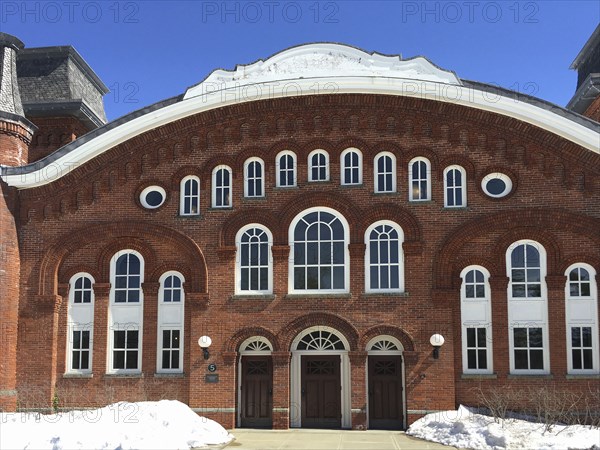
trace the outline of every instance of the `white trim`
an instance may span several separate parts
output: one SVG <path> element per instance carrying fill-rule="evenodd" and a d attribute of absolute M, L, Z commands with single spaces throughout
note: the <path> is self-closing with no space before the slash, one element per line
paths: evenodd
<path fill-rule="evenodd" d="M 393 153 L 386 151 L 377 154 L 374 158 L 373 169 L 374 177 L 374 193 L 393 193 L 397 192 L 397 164 L 396 157 Z M 382 157 L 386 157 L 384 156 L 390 157 L 392 164 L 391 170 L 392 182 L 391 190 L 379 190 L 378 175 L 379 177 L 378 160 Z"/>
<path fill-rule="evenodd" d="M 315 149 L 309 153 L 307 160 L 308 174 L 308 182 L 322 182 L 330 180 L 330 161 L 329 154 L 326 150 L 322 149 Z M 325 159 L 325 178 L 323 179 L 317 178 L 319 179 L 313 179 L 312 174 L 313 165 L 311 160 L 313 156 L 318 154 L 322 154 Z M 317 165 L 319 172 L 322 166 L 318 166 Z"/>
<path fill-rule="evenodd" d="M 140 202 L 144 208 L 152 210 L 158 208 L 164 204 L 166 200 L 166 192 L 164 188 L 160 186 L 156 185 L 151 185 L 142 190 L 139 197 Z M 162 201 L 157 205 L 151 205 L 147 202 L 146 197 L 148 193 L 153 191 L 158 191 L 162 196 Z"/>
<path fill-rule="evenodd" d="M 369 354 L 378 355 L 385 355 L 392 354 L 390 355 L 400 354 L 405 350 L 401 342 L 396 338 L 390 335 L 378 335 L 370 340 L 365 347 L 365 349 Z M 373 346 L 378 342 L 384 340 L 386 340 L 391 342 L 397 346 L 398 350 L 391 350 L 385 351 L 377 350 L 373 350 Z"/>
<path fill-rule="evenodd" d="M 235 242 L 236 249 L 235 270 L 235 295 L 260 295 L 271 294 L 273 291 L 273 259 L 271 254 L 273 241 L 273 236 L 270 230 L 261 224 L 253 223 L 244 226 L 236 233 Z M 242 290 L 241 287 L 241 238 L 247 231 L 253 229 L 258 229 L 264 232 L 267 236 L 267 249 L 268 289 L 264 290 Z"/>
<path fill-rule="evenodd" d="M 597 275 L 596 271 L 591 265 L 584 263 L 575 263 L 568 267 L 565 272 L 567 279 L 565 285 L 565 314 L 568 373 L 575 375 L 591 374 L 592 375 L 600 373 L 599 349 L 598 312 L 598 292 L 596 280 Z M 591 327 L 592 331 L 592 369 L 573 369 L 572 352 L 571 327 Z M 570 296 L 569 276 L 571 271 L 578 268 L 586 269 L 590 276 L 590 296 Z"/>
<path fill-rule="evenodd" d="M 203 84 L 197 86 L 200 90 L 181 101 L 148 113 L 124 123 L 84 143 L 47 166 L 25 174 L 5 175 L 1 177 L 8 185 L 23 189 L 37 187 L 53 182 L 106 151 L 136 136 L 169 123 L 200 113 L 232 105 L 268 99 L 294 97 L 306 95 L 359 94 L 372 94 L 419 98 L 466 106 L 514 118 L 553 133 L 600 155 L 598 147 L 599 133 L 553 112 L 499 93 L 492 93 L 472 87 L 429 81 L 414 80 L 381 76 L 338 76 L 300 78 L 291 76 L 274 82 L 268 81 L 255 83 L 244 88 L 238 83 L 228 86 L 224 84 L 210 86 Z"/>
<path fill-rule="evenodd" d="M 345 149 L 340 156 L 340 181 L 341 185 L 361 185 L 363 182 L 363 157 L 362 153 L 359 149 L 354 147 L 350 147 Z M 358 181 L 355 183 L 345 183 L 345 172 L 347 168 L 344 160 L 347 153 L 356 153 L 358 157 Z M 350 165 L 350 170 L 354 170 L 354 167 Z"/>
<path fill-rule="evenodd" d="M 231 208 L 233 205 L 233 172 L 230 166 L 224 165 L 219 165 L 214 168 L 213 169 L 211 177 L 212 184 L 211 189 L 211 204 L 212 208 Z M 222 189 L 226 188 L 229 189 L 229 198 L 227 203 L 222 205 L 217 206 L 217 188 Z M 217 176 L 217 171 L 224 170 L 228 171 L 229 175 L 229 185 L 222 184 L 224 185 L 217 186 L 216 180 Z"/>
<path fill-rule="evenodd" d="M 277 154 L 276 159 L 276 186 L 284 188 L 295 187 L 297 184 L 297 158 L 295 153 L 291 151 L 287 150 L 283 150 Z M 293 169 L 292 168 L 293 177 L 293 184 L 289 185 L 290 184 L 282 185 L 280 183 L 280 171 L 283 170 L 280 166 L 280 159 L 284 156 L 288 155 L 292 157 Z M 286 169 L 284 170 L 288 171 L 291 169 Z"/>
<path fill-rule="evenodd" d="M 445 168 L 443 172 L 444 198 L 444 206 L 447 208 L 463 208 L 467 206 L 467 184 L 466 171 L 462 166 L 458 165 L 452 165 Z M 461 175 L 461 181 L 460 185 L 461 193 L 461 205 L 449 205 L 448 198 L 449 200 L 448 191 L 450 188 L 447 184 L 447 173 L 452 170 L 457 170 Z M 458 188 L 456 184 L 451 188 L 453 193 Z M 456 180 L 457 179 L 454 179 L 455 184 Z"/>
<path fill-rule="evenodd" d="M 370 225 L 365 232 L 364 238 L 364 242 L 366 246 L 364 263 L 365 279 L 365 292 L 372 293 L 391 293 L 395 292 L 399 293 L 404 292 L 404 274 L 405 270 L 404 265 L 404 255 L 403 251 L 404 233 L 401 226 L 394 222 L 389 220 L 380 220 Z M 391 288 L 376 288 L 378 289 L 371 288 L 371 277 L 370 272 L 371 266 L 370 257 L 371 259 L 370 244 L 370 234 L 376 227 L 386 225 L 392 227 L 398 234 L 398 270 L 399 286 L 397 289 Z M 379 268 L 383 263 L 377 263 Z"/>
<path fill-rule="evenodd" d="M 184 337 L 185 309 L 185 291 L 184 286 L 185 282 L 185 278 L 179 271 L 167 271 L 161 275 L 159 281 L 160 285 L 158 294 L 157 323 L 157 344 L 156 373 L 183 373 L 183 360 L 185 341 Z M 179 330 L 180 334 L 179 361 L 179 369 L 162 369 L 162 353 L 163 349 L 162 330 Z M 164 302 L 164 283 L 169 276 L 179 277 L 181 284 L 181 297 L 179 302 Z"/>
<path fill-rule="evenodd" d="M 179 214 L 182 216 L 195 216 L 200 215 L 200 180 L 198 176 L 192 175 L 188 175 L 183 178 L 180 183 L 180 207 Z M 196 181 L 197 185 L 198 194 L 196 195 L 190 194 L 189 196 L 185 194 L 185 186 L 188 181 Z M 186 199 L 194 199 L 195 196 L 197 203 L 197 211 L 195 212 L 192 210 L 186 214 L 185 207 Z"/>
<path fill-rule="evenodd" d="M 89 273 L 83 272 L 79 272 L 71 277 L 69 281 L 68 307 L 67 322 L 67 340 L 65 364 L 65 374 L 88 374 L 92 372 L 94 345 L 94 317 L 95 299 L 94 288 L 95 280 Z M 89 351 L 88 369 L 72 369 L 73 343 L 73 331 L 89 331 Z M 81 278 L 86 278 L 91 282 L 90 303 L 74 303 L 75 291 L 75 283 Z"/>
<path fill-rule="evenodd" d="M 349 232 L 350 228 L 348 222 L 344 216 L 336 210 L 326 207 L 313 207 L 304 210 L 295 217 L 290 224 L 288 235 L 290 250 L 288 262 L 288 292 L 291 294 L 316 294 L 339 293 L 349 293 L 350 259 L 348 246 L 349 242 Z M 294 286 L 294 231 L 296 226 L 301 219 L 312 212 L 325 212 L 334 215 L 341 223 L 344 229 L 344 289 L 300 289 L 296 290 Z"/>
<path fill-rule="evenodd" d="M 261 158 L 257 157 L 251 157 L 246 160 L 243 167 L 244 173 L 244 196 L 247 198 L 260 198 L 265 197 L 265 166 L 264 162 Z M 249 165 L 254 162 L 256 162 L 259 164 L 261 173 L 260 177 L 255 176 L 251 181 L 248 174 Z M 261 191 L 261 195 L 249 195 L 249 182 L 256 183 L 257 180 Z"/>
<path fill-rule="evenodd" d="M 304 355 L 340 355 L 340 362 L 341 401 L 340 405 L 341 409 L 341 428 L 351 428 L 351 392 L 350 373 L 351 371 L 348 353 L 350 346 L 348 341 L 344 334 L 333 328 L 326 326 L 313 326 L 302 331 L 295 337 L 291 345 L 292 358 L 290 364 L 290 428 L 302 427 L 301 418 L 301 407 L 302 403 L 301 388 L 301 357 Z M 324 350 L 320 351 L 308 350 L 297 350 L 297 346 L 303 337 L 315 331 L 327 331 L 336 335 L 345 346 L 345 350 Z"/>
<path fill-rule="evenodd" d="M 499 172 L 495 172 L 487 175 L 482 179 L 481 184 L 482 189 L 486 195 L 492 198 L 502 198 L 508 195 L 512 191 L 513 187 L 512 179 L 508 176 L 504 174 Z M 498 179 L 502 180 L 505 184 L 505 189 L 502 193 L 498 194 L 493 194 L 487 190 L 487 183 L 493 179 Z"/>
<path fill-rule="evenodd" d="M 414 158 L 409 161 L 408 166 L 408 196 L 410 202 L 422 202 L 431 200 L 431 193 L 432 179 L 431 164 L 428 158 L 418 156 Z M 424 199 L 420 193 L 420 198 L 415 198 L 414 192 L 412 188 L 413 183 L 412 166 L 418 162 L 424 162 L 426 167 L 425 169 L 426 173 L 426 190 L 425 197 Z M 423 178 L 419 178 L 418 180 L 423 180 Z"/>

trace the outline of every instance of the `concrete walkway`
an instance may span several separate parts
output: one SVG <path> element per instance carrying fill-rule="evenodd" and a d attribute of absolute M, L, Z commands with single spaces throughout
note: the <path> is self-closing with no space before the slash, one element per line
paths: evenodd
<path fill-rule="evenodd" d="M 396 431 L 388 431 L 370 430 L 366 431 L 298 429 L 290 430 L 270 430 L 236 429 L 229 431 L 237 438 L 225 449 L 230 450 L 272 450 L 277 449 L 302 450 L 306 449 L 319 450 L 331 450 L 336 449 L 351 450 L 393 450 L 416 449 L 449 449 L 454 448 L 422 440 L 407 436 L 404 432 Z"/>

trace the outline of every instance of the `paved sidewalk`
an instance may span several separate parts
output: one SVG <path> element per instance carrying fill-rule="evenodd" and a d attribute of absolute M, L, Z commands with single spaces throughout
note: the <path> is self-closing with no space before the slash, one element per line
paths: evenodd
<path fill-rule="evenodd" d="M 447 449 L 454 448 L 422 440 L 407 436 L 404 432 L 396 431 L 388 431 L 370 430 L 366 431 L 298 429 L 290 430 L 270 430 L 236 429 L 229 431 L 237 438 L 225 449 L 230 450 L 272 450 L 276 449 L 303 450 L 307 449 L 318 450 L 331 450 L 335 449 L 350 450 L 382 450 Z"/>

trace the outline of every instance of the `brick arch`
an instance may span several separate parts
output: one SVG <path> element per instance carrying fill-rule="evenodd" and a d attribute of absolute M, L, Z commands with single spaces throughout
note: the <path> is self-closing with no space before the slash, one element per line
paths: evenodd
<path fill-rule="evenodd" d="M 555 273 L 561 259 L 561 251 L 559 243 L 552 233 L 545 228 L 543 229 L 524 226 L 518 226 L 501 235 L 497 240 L 494 247 L 494 254 L 501 255 L 501 268 L 506 269 L 505 264 L 505 258 L 506 252 L 511 245 L 517 241 L 526 239 L 538 242 L 544 247 L 547 257 L 547 273 L 551 275 Z"/>
<path fill-rule="evenodd" d="M 152 262 L 157 259 L 156 254 L 152 248 L 142 239 L 137 237 L 121 236 L 112 239 L 109 243 L 99 250 L 97 260 L 98 270 L 101 275 L 101 279 L 108 282 L 110 278 L 110 261 L 115 254 L 125 249 L 135 250 L 141 254 L 144 260 L 145 266 L 145 273 L 148 274 L 155 270 Z M 152 281 L 149 276 L 145 276 L 145 281 Z"/>
<path fill-rule="evenodd" d="M 181 182 L 185 177 L 190 176 L 197 176 L 200 180 L 200 184 L 206 183 L 206 180 L 203 180 L 202 173 L 200 167 L 191 165 L 187 165 L 178 169 L 171 177 L 171 190 L 179 191 Z"/>
<path fill-rule="evenodd" d="M 430 161 L 432 173 L 437 173 L 439 162 L 438 157 L 436 152 L 430 149 L 425 147 L 419 146 L 405 151 L 403 160 L 399 160 L 398 163 L 407 166 L 410 161 L 415 158 L 420 157 L 426 158 Z"/>
<path fill-rule="evenodd" d="M 370 156 L 372 152 L 372 145 L 363 140 L 359 138 L 353 137 L 349 137 L 339 141 L 335 143 L 335 148 L 339 155 L 348 148 L 356 148 L 362 152 L 363 156 L 363 166 L 365 161 L 366 157 Z"/>
<path fill-rule="evenodd" d="M 210 159 L 203 164 L 200 172 L 202 176 L 200 176 L 209 179 L 207 180 L 212 180 L 212 175 L 213 171 L 217 166 L 224 165 L 229 166 L 232 170 L 232 177 L 235 178 L 237 177 L 239 171 L 236 165 L 236 161 L 234 157 L 229 155 L 219 155 L 221 156 L 216 156 Z"/>
<path fill-rule="evenodd" d="M 415 351 L 415 340 L 406 332 L 400 328 L 390 325 L 380 324 L 382 325 L 377 325 L 370 328 L 365 331 L 360 338 L 358 346 L 359 346 L 359 350 L 366 350 L 366 346 L 369 341 L 379 335 L 389 335 L 398 339 L 403 346 L 405 351 Z"/>
<path fill-rule="evenodd" d="M 275 159 L 278 153 L 285 150 L 290 151 L 296 154 L 296 158 L 298 159 L 302 153 L 302 149 L 297 142 L 292 140 L 287 139 L 278 141 L 269 147 L 265 153 L 265 158 L 268 158 L 275 163 Z"/>
<path fill-rule="evenodd" d="M 350 226 L 350 242 L 362 242 L 362 237 L 357 234 L 355 224 L 360 222 L 361 213 L 352 202 L 342 195 L 337 193 L 315 192 L 309 192 L 296 195 L 291 201 L 283 205 L 278 214 L 280 218 L 280 226 L 284 235 L 284 242 L 287 242 L 287 233 L 293 219 L 304 210 L 313 207 L 328 207 L 337 211 L 345 217 Z"/>
<path fill-rule="evenodd" d="M 476 173 L 475 165 L 470 158 L 460 154 L 452 154 L 450 155 L 445 155 L 444 157 L 440 162 L 438 168 L 438 175 L 439 179 L 443 180 L 443 173 L 445 169 L 449 166 L 454 165 L 458 165 L 462 166 L 465 170 L 467 176 L 467 180 L 471 179 L 475 179 Z"/>
<path fill-rule="evenodd" d="M 587 236 L 600 245 L 600 235 L 597 230 L 600 226 L 600 220 L 587 216 L 564 211 L 553 211 L 537 209 L 521 209 L 516 211 L 500 212 L 483 217 L 479 217 L 457 227 L 444 241 L 434 262 L 433 273 L 434 288 L 450 288 L 455 257 L 465 245 L 475 238 L 489 235 L 489 230 L 509 230 L 501 244 L 497 242 L 493 245 L 497 253 L 500 244 L 500 255 L 497 256 L 503 269 L 506 248 L 514 241 L 525 238 L 539 241 L 545 247 L 549 257 L 548 272 L 556 271 L 558 266 L 557 260 L 549 259 L 558 257 L 558 246 L 547 230 L 568 231 L 574 234 Z M 521 230 L 511 234 L 511 230 Z"/>
<path fill-rule="evenodd" d="M 247 339 L 253 336 L 259 336 L 267 338 L 271 343 L 273 347 L 273 351 L 280 351 L 281 349 L 278 336 L 268 329 L 261 326 L 256 326 L 252 327 L 247 327 L 239 330 L 225 343 L 223 350 L 225 352 L 238 352 L 241 344 Z"/>
<path fill-rule="evenodd" d="M 460 274 L 466 267 L 474 265 L 483 267 L 483 268 L 487 269 L 490 274 L 490 278 L 507 276 L 503 264 L 500 263 L 504 261 L 504 257 L 500 260 L 486 257 L 482 255 L 470 255 L 466 257 L 454 260 L 453 269 L 451 280 L 453 289 L 458 289 L 461 283 L 460 278 Z"/>
<path fill-rule="evenodd" d="M 556 272 L 557 275 L 561 275 L 564 274 L 568 267 L 574 264 L 579 263 L 584 263 L 588 264 L 594 268 L 599 275 L 600 273 L 600 254 L 596 255 L 590 253 L 586 251 L 581 251 L 575 255 L 561 260 Z M 597 281 L 600 282 L 600 279 Z"/>
<path fill-rule="evenodd" d="M 170 244 L 187 266 L 195 269 L 190 271 L 191 275 L 190 284 L 193 291 L 198 292 L 207 292 L 207 266 L 203 253 L 194 241 L 170 228 L 146 222 L 116 222 L 83 227 L 63 235 L 46 251 L 41 260 L 39 273 L 38 288 L 39 295 L 49 295 L 57 293 L 57 279 L 60 267 L 64 260 L 75 251 L 91 244 L 98 244 L 109 241 L 114 244 L 105 246 L 98 261 L 105 261 L 97 267 L 101 277 L 104 271 L 108 271 L 108 262 L 114 253 L 122 248 L 133 248 L 151 259 L 154 251 L 152 247 L 152 242 L 159 242 Z M 116 250 L 114 243 L 119 244 Z"/>
<path fill-rule="evenodd" d="M 191 268 L 180 262 L 176 261 L 174 262 L 168 262 L 156 265 L 152 271 L 146 279 L 145 281 L 158 282 L 163 274 L 170 271 L 176 271 L 182 274 L 185 279 L 184 287 L 190 286 L 190 281 L 192 278 L 192 273 Z M 187 292 L 191 289 L 186 289 Z"/>
<path fill-rule="evenodd" d="M 280 232 L 279 221 L 277 215 L 263 209 L 254 208 L 252 209 L 244 209 L 237 212 L 226 220 L 220 230 L 219 241 L 219 246 L 234 246 L 237 232 L 244 226 L 251 223 L 258 223 L 269 229 L 273 235 L 274 240 L 274 244 L 287 244 L 287 232 Z"/>
<path fill-rule="evenodd" d="M 382 220 L 388 220 L 396 222 L 402 228 L 405 237 L 405 241 L 422 241 L 422 228 L 413 214 L 407 210 L 402 208 L 395 204 L 387 203 L 383 203 L 374 206 L 362 212 L 361 216 L 360 229 L 356 231 L 360 236 L 364 236 L 366 229 L 375 222 Z"/>
<path fill-rule="evenodd" d="M 335 329 L 344 335 L 348 341 L 350 346 L 350 350 L 357 350 L 359 334 L 356 328 L 347 320 L 335 314 L 320 312 L 306 314 L 297 318 L 285 326 L 279 331 L 278 336 L 280 336 L 280 342 L 283 348 L 291 350 L 292 343 L 295 337 L 305 329 L 315 326 L 327 326 Z"/>
<path fill-rule="evenodd" d="M 306 165 L 308 156 L 313 150 L 320 149 L 327 151 L 329 155 L 329 163 L 335 162 L 335 157 L 339 158 L 340 151 L 337 151 L 337 146 L 332 142 L 325 139 L 322 138 L 318 139 L 313 139 L 305 143 L 300 146 L 300 150 L 298 154 L 299 162 L 301 161 Z"/>
<path fill-rule="evenodd" d="M 87 273 L 93 277 L 96 282 L 100 282 L 101 274 L 97 269 L 91 266 L 87 265 L 77 264 L 65 270 L 61 269 L 59 270 L 58 281 L 60 283 L 68 283 L 73 276 L 78 273 Z"/>
<path fill-rule="evenodd" d="M 259 158 L 264 162 L 265 168 L 272 166 L 272 164 L 270 160 L 266 158 L 264 148 L 257 146 L 251 146 L 245 148 L 241 151 L 235 156 L 235 170 L 243 171 L 245 162 L 250 158 L 254 157 Z"/>

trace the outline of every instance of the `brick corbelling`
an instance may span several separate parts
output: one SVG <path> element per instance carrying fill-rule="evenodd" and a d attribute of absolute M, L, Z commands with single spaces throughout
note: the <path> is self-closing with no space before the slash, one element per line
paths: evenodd
<path fill-rule="evenodd" d="M 7 135 L 11 137 L 16 138 L 24 142 L 25 144 L 30 145 L 32 140 L 34 130 L 19 123 L 11 122 L 0 120 L 0 134 Z"/>

